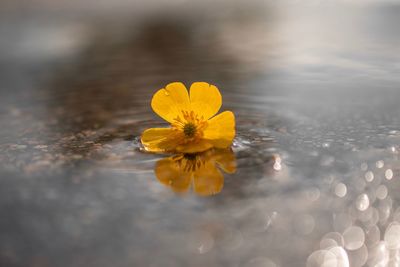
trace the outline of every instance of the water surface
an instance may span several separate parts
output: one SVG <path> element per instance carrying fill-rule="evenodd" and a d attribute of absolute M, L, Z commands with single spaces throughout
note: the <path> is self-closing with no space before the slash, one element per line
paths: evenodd
<path fill-rule="evenodd" d="M 399 263 L 400 235 L 399 191 L 400 91 L 399 6 L 389 3 L 309 3 L 303 6 L 289 1 L 281 4 L 265 3 L 218 5 L 172 5 L 164 10 L 153 7 L 120 11 L 124 7 L 86 12 L 65 6 L 63 16 L 43 2 L 44 12 L 28 6 L 28 16 L 22 17 L 19 8 L 9 10 L 1 34 L 10 33 L 8 40 L 2 38 L 0 68 L 1 81 L 0 148 L 0 262 L 5 266 L 322 266 L 395 266 Z M 223 110 L 231 110 L 236 114 L 237 133 L 232 149 L 235 159 L 235 172 L 225 173 L 220 192 L 204 198 L 192 189 L 185 193 L 176 193 L 157 179 L 154 170 L 156 164 L 167 156 L 142 153 L 139 136 L 144 129 L 167 125 L 152 112 L 149 104 L 153 93 L 172 81 L 182 81 L 188 86 L 195 81 L 206 81 L 219 86 L 223 96 Z"/>

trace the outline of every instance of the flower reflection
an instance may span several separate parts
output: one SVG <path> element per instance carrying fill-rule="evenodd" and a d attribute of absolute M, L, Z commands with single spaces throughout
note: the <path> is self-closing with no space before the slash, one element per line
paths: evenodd
<path fill-rule="evenodd" d="M 201 153 L 193 154 L 181 154 L 162 159 L 157 162 L 155 168 L 155 173 L 158 180 L 163 184 L 169 187 L 174 191 L 178 193 L 183 193 L 188 191 L 192 184 L 195 193 L 202 196 L 209 196 L 221 192 L 224 182 L 224 178 L 221 170 L 227 173 L 234 173 L 236 170 L 236 162 L 235 157 L 231 149 L 212 149 Z"/>

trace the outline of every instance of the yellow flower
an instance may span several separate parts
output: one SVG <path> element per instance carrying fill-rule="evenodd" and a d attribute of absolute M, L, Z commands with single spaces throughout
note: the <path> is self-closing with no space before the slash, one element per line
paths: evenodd
<path fill-rule="evenodd" d="M 236 164 L 235 157 L 231 149 L 213 149 L 197 154 L 181 154 L 159 160 L 155 166 L 155 172 L 156 176 L 161 183 L 169 187 L 174 191 L 178 193 L 182 193 L 187 192 L 192 184 L 194 192 L 202 196 L 207 196 L 219 193 L 222 190 L 224 182 L 224 177 L 218 167 L 227 173 L 234 173 L 236 170 Z"/>
<path fill-rule="evenodd" d="M 154 152 L 167 152 L 194 153 L 204 151 L 213 147 L 218 148 L 226 148 L 230 146 L 235 135 L 235 119 L 234 114 L 230 111 L 226 111 L 214 116 L 219 110 L 222 104 L 222 97 L 217 87 L 204 82 L 196 82 L 191 85 L 190 90 L 190 97 L 185 86 L 179 82 L 167 84 L 166 88 L 161 89 L 154 94 L 151 103 L 154 112 L 171 124 L 171 128 L 151 128 L 144 131 L 141 137 L 142 143 L 147 151 Z"/>

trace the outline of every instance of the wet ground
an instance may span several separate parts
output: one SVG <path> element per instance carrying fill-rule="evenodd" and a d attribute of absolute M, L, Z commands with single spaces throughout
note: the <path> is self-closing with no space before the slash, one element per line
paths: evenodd
<path fill-rule="evenodd" d="M 400 166 L 399 162 L 400 136 L 399 102 L 400 96 L 400 6 L 390 2 L 340 3 L 254 2 L 245 5 L 175 2 L 143 6 L 133 3 L 87 9 L 77 3 L 56 5 L 38 1 L 23 8 L 5 4 L 0 21 L 0 82 L 0 260 L 1 266 L 197 266 L 398 266 L 400 262 Z M 168 156 L 143 153 L 140 144 L 140 134 L 146 128 L 167 125 L 151 111 L 150 102 L 152 94 L 172 81 L 182 81 L 188 86 L 195 81 L 206 81 L 218 86 L 223 96 L 223 110 L 231 110 L 236 114 L 237 134 L 231 151 L 219 152 L 212 151 L 200 158 L 212 164 L 223 177 L 202 191 L 193 187 L 180 190 L 157 176 L 157 169 Z"/>

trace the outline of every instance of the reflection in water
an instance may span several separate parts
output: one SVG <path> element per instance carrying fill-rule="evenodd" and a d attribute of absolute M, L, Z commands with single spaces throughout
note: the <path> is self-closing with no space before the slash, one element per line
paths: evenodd
<path fill-rule="evenodd" d="M 155 169 L 155 173 L 159 181 L 163 184 L 169 187 L 174 191 L 178 193 L 187 192 L 192 184 L 194 193 L 203 196 L 208 196 L 218 194 L 222 190 L 224 182 L 224 178 L 220 169 L 227 173 L 234 173 L 236 170 L 236 162 L 235 157 L 231 149 L 213 149 L 197 154 L 181 154 L 159 160 L 156 164 Z"/>

